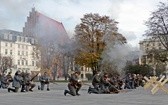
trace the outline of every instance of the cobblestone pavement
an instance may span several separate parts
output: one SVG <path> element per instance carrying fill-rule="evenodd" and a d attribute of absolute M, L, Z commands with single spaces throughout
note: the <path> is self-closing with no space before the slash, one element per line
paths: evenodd
<path fill-rule="evenodd" d="M 49 91 L 45 91 L 47 90 L 41 91 L 37 90 L 37 86 L 34 90 L 34 92 L 30 92 L 22 93 L 21 92 L 17 93 L 11 93 L 13 92 L 8 93 L 6 89 L 0 89 L 0 105 L 90 105 L 88 104 L 93 105 L 168 105 L 168 94 L 167 94 L 162 91 L 157 92 L 155 95 L 153 95 L 151 94 L 149 88 L 148 90 L 144 90 L 142 87 L 136 88 L 138 89 L 127 91 L 129 92 L 124 92 L 117 94 L 88 94 L 87 92 L 88 86 L 83 86 L 81 89 L 80 94 L 82 95 L 78 96 L 71 96 L 69 95 L 65 96 L 63 95 L 64 89 L 67 89 L 66 85 L 68 84 L 66 83 L 59 83 L 57 84 L 51 84 L 51 90 Z"/>

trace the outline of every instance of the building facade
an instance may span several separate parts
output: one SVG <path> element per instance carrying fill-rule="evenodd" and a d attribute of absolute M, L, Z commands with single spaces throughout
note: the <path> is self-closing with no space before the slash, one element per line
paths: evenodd
<path fill-rule="evenodd" d="M 165 48 L 161 42 L 160 42 L 158 38 L 154 37 L 146 39 L 145 38 L 142 42 L 141 40 L 139 44 L 140 45 L 140 49 L 142 52 L 142 54 L 140 58 L 139 59 L 139 64 L 143 65 L 146 64 L 151 65 L 155 70 L 156 68 L 157 61 L 156 61 L 152 52 L 153 51 L 157 50 L 158 51 L 164 51 L 165 49 Z M 166 62 L 165 62 L 167 66 L 165 67 L 166 71 L 167 76 L 168 74 L 168 63 Z"/>
<path fill-rule="evenodd" d="M 33 37 L 29 37 L 23 36 L 24 35 L 20 32 L 9 30 L 0 30 L 0 45 L 1 63 L 1 70 L 3 65 L 3 63 L 2 58 L 6 57 L 11 58 L 11 66 L 7 68 L 7 71 L 12 71 L 12 74 L 14 74 L 16 70 L 27 71 L 25 72 L 39 71 L 39 68 L 37 66 L 37 62 L 40 60 L 33 55 L 33 51 L 35 47 L 35 39 Z"/>
<path fill-rule="evenodd" d="M 144 39 L 143 41 L 140 41 L 139 46 L 140 44 L 140 49 L 142 52 L 142 56 L 140 58 L 139 63 L 142 64 L 147 64 L 152 63 L 151 59 L 152 58 L 148 57 L 148 53 L 153 50 L 165 50 L 164 46 L 163 46 L 159 40 L 159 39 L 153 37 L 153 38 Z"/>

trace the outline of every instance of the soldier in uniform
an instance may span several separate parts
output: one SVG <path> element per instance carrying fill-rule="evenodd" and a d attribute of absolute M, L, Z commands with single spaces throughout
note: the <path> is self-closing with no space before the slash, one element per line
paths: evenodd
<path fill-rule="evenodd" d="M 4 89 L 8 87 L 10 83 L 8 80 L 7 76 L 3 73 L 1 79 L 1 87 Z"/>
<path fill-rule="evenodd" d="M 14 92 L 18 92 L 18 91 L 21 86 L 22 81 L 23 83 L 23 77 L 22 79 L 21 72 L 19 71 L 17 71 L 14 76 L 12 85 L 14 88 L 15 89 L 11 88 L 8 88 L 8 92 L 13 91 Z"/>
<path fill-rule="evenodd" d="M 40 90 L 44 90 L 44 86 L 47 85 L 47 91 L 51 90 L 49 89 L 49 85 L 50 81 L 49 82 L 50 79 L 48 75 L 47 76 L 47 72 L 44 72 L 44 73 L 39 79 L 41 85 Z"/>
<path fill-rule="evenodd" d="M 23 71 L 22 70 L 21 75 L 23 79 L 23 81 L 21 83 L 21 92 L 26 92 L 26 78 L 25 78 L 27 73 Z"/>
<path fill-rule="evenodd" d="M 69 79 L 68 87 L 69 91 L 67 90 L 64 91 L 64 93 L 65 97 L 67 93 L 73 96 L 77 96 L 78 94 L 78 96 L 81 94 L 78 93 L 80 89 L 82 86 L 82 84 L 80 80 L 79 81 L 80 71 L 75 71 L 75 73 L 73 73 Z"/>
<path fill-rule="evenodd" d="M 101 93 L 100 86 L 100 82 L 101 76 L 100 75 L 100 71 L 96 71 L 94 76 L 93 77 L 92 82 L 93 88 L 89 87 L 88 92 L 89 93 L 93 93 L 100 94 Z"/>
<path fill-rule="evenodd" d="M 35 86 L 35 85 L 32 81 L 32 79 L 30 75 L 30 73 L 26 73 L 25 78 L 25 84 L 26 86 L 25 87 L 26 91 L 34 91 L 32 90 Z"/>
<path fill-rule="evenodd" d="M 113 93 L 119 93 L 119 90 L 111 83 L 111 79 L 109 77 L 107 73 L 103 73 L 105 74 L 101 77 L 100 83 L 100 87 L 102 91 L 102 93 L 108 94 Z"/>
<path fill-rule="evenodd" d="M 11 75 L 12 72 L 8 72 L 8 74 L 6 76 L 8 80 L 8 82 L 11 82 L 9 83 L 13 82 L 13 77 Z"/>

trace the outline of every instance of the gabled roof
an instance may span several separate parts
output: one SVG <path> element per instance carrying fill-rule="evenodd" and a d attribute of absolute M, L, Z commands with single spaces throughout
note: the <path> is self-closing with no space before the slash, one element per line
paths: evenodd
<path fill-rule="evenodd" d="M 32 9 L 32 11 L 31 11 L 26 23 L 25 22 L 25 27 L 23 31 L 24 36 L 25 35 L 28 35 L 28 33 L 41 39 L 45 39 L 46 43 L 48 41 L 55 41 L 59 44 L 62 44 L 68 41 L 69 41 L 69 37 L 62 23 L 50 18 L 39 12 Z"/>

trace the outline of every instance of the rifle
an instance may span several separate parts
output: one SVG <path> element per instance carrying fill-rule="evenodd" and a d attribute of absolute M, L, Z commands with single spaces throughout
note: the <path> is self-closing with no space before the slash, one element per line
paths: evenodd
<path fill-rule="evenodd" d="M 29 80 L 32 81 L 37 77 L 39 73 L 38 73 Z"/>

